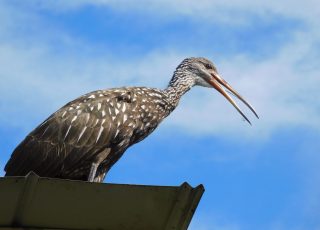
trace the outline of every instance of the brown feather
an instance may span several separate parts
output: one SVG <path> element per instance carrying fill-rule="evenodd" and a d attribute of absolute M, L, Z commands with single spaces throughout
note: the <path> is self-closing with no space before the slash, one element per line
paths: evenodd
<path fill-rule="evenodd" d="M 165 103 L 169 109 L 172 106 L 158 97 L 151 96 L 156 94 L 165 98 L 166 96 L 158 90 L 153 89 L 136 87 L 137 88 L 126 88 L 95 91 L 82 96 L 66 105 L 53 114 L 28 135 L 25 140 L 20 143 L 13 153 L 5 168 L 6 176 L 25 175 L 30 171 L 35 171 L 39 176 L 56 177 L 86 180 L 90 170 L 91 164 L 96 161 L 100 152 L 110 149 L 109 153 L 106 155 L 98 169 L 96 181 L 102 181 L 106 173 L 111 167 L 122 155 L 128 147 L 149 135 L 164 117 L 168 115 L 169 111 L 156 109 L 162 106 L 158 103 Z"/>

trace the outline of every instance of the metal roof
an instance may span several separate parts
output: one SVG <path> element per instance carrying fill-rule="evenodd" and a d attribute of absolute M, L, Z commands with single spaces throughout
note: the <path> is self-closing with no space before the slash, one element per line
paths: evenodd
<path fill-rule="evenodd" d="M 0 229 L 17 228 L 74 229 L 141 230 L 147 229 L 154 230 L 186 230 L 204 191 L 204 187 L 200 185 L 193 189 L 188 183 L 184 183 L 180 186 L 152 186 L 119 184 L 97 183 L 48 178 L 42 178 L 33 173 L 29 173 L 26 177 L 8 177 L 0 178 Z"/>

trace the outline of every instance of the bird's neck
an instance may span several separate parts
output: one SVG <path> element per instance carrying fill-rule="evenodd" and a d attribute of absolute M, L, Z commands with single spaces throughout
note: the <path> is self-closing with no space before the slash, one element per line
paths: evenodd
<path fill-rule="evenodd" d="M 175 107 L 177 106 L 181 97 L 187 92 L 195 85 L 194 78 L 182 72 L 176 71 L 173 76 L 168 86 L 164 91 L 164 92 L 167 96 L 169 98 L 169 102 Z"/>

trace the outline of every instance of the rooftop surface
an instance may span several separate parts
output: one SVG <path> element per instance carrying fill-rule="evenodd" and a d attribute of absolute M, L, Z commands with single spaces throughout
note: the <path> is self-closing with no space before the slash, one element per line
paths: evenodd
<path fill-rule="evenodd" d="M 154 186 L 119 184 L 92 183 L 87 182 L 48 178 L 42 178 L 33 173 L 29 173 L 26 177 L 8 177 L 0 178 L 0 229 L 17 228 L 74 229 L 105 229 L 112 230 L 116 229 L 127 230 L 139 230 L 143 229 L 162 230 L 183 230 L 187 229 L 192 217 L 204 191 L 204 187 L 200 185 L 193 189 L 188 183 L 184 183 L 180 186 Z"/>

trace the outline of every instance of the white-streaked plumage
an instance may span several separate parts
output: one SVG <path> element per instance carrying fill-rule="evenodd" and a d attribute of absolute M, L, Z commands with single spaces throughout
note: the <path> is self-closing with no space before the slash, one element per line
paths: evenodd
<path fill-rule="evenodd" d="M 54 113 L 27 136 L 15 149 L 5 168 L 6 176 L 17 176 L 25 175 L 32 170 L 40 176 L 94 181 L 102 182 L 107 172 L 119 159 L 128 147 L 142 140 L 155 130 L 162 120 L 170 114 L 176 107 L 182 95 L 196 85 L 214 88 L 226 97 L 248 122 L 249 121 L 235 103 L 223 89 L 225 87 L 248 106 L 256 114 L 250 105 L 219 76 L 214 66 L 209 60 L 202 58 L 186 58 L 177 68 L 167 88 L 163 90 L 144 87 L 127 87 L 95 91 L 84 95 L 70 102 Z"/>

